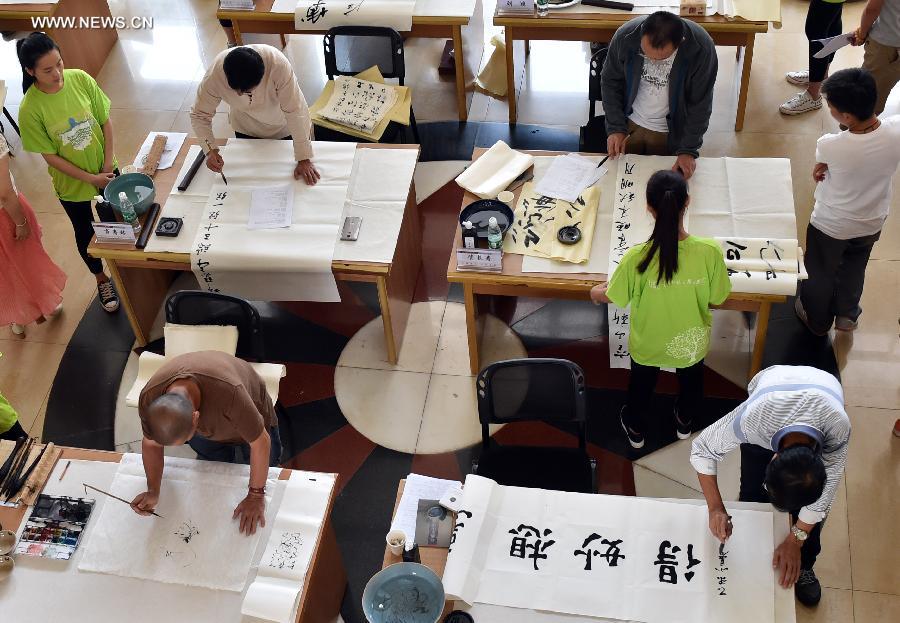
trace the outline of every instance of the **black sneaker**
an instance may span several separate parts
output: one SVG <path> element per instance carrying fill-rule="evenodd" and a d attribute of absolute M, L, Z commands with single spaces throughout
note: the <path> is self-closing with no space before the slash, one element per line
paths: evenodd
<path fill-rule="evenodd" d="M 632 448 L 639 449 L 644 446 L 644 439 L 641 434 L 631 430 L 624 422 L 624 415 L 627 405 L 623 405 L 620 411 L 620 423 L 625 433 Z"/>
<path fill-rule="evenodd" d="M 110 313 L 118 310 L 120 302 L 114 286 L 111 281 L 107 281 L 98 284 L 98 293 L 103 310 Z"/>
<path fill-rule="evenodd" d="M 674 412 L 677 438 L 681 440 L 688 439 L 692 433 L 692 420 L 689 420 L 683 423 L 679 416 L 679 410 L 677 404 L 674 408 Z"/>
<path fill-rule="evenodd" d="M 817 605 L 821 598 L 821 587 L 820 583 L 812 569 L 801 569 L 798 580 L 795 585 L 795 594 L 797 598 L 804 606 L 811 607 Z"/>

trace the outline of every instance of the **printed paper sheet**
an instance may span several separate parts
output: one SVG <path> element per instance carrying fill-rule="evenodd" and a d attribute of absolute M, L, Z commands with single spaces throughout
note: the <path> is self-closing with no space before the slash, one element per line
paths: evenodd
<path fill-rule="evenodd" d="M 416 0 L 413 15 L 433 17 L 435 16 L 472 17 L 475 12 L 476 0 L 454 0 L 450 2 L 443 0 Z M 275 0 L 271 9 L 272 13 L 294 13 L 298 3 L 298 0 Z"/>
<path fill-rule="evenodd" d="M 292 179 L 295 162 L 290 141 L 230 139 L 222 151 L 229 183 L 213 185 L 191 249 L 191 267 L 201 287 L 211 291 L 232 294 L 255 300 L 296 300 L 335 302 L 340 300 L 331 267 L 334 249 L 356 149 L 355 143 L 314 142 L 315 163 L 322 177 L 314 187 Z M 284 229 L 247 230 L 251 188 L 283 184 L 286 180 L 294 186 L 293 225 Z"/>
<path fill-rule="evenodd" d="M 167 457 L 157 512 L 163 517 L 140 517 L 125 503 L 104 504 L 87 544 L 78 570 L 229 591 L 243 591 L 261 531 L 252 536 L 241 535 L 237 521 L 232 519 L 234 509 L 246 495 L 249 466 L 197 461 Z M 141 455 L 125 454 L 111 485 L 110 493 L 127 500 L 147 490 Z M 280 470 L 275 467 L 269 471 L 269 485 L 274 487 Z M 270 503 L 267 509 L 267 521 L 271 520 L 272 510 Z"/>
<path fill-rule="evenodd" d="M 469 475 L 442 581 L 448 596 L 470 603 L 482 603 L 568 614 L 656 623 L 699 623 L 725 621 L 732 623 L 764 623 L 774 621 L 774 574 L 771 564 L 772 549 L 759 545 L 773 543 L 771 512 L 733 510 L 734 534 L 723 547 L 709 532 L 706 507 L 619 496 L 593 495 L 500 486 L 490 480 Z"/>
<path fill-rule="evenodd" d="M 299 30 L 327 30 L 335 26 L 348 25 L 362 25 L 392 28 L 400 32 L 409 32 L 412 27 L 412 18 L 416 0 L 298 0 L 295 11 L 295 27 Z"/>

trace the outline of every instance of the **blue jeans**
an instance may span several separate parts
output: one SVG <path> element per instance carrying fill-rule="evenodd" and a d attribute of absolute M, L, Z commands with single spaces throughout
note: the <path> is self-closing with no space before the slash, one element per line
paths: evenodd
<path fill-rule="evenodd" d="M 200 460 L 250 464 L 250 449 L 249 444 L 225 443 L 211 440 L 196 433 L 187 443 L 196 452 Z M 278 426 L 269 429 L 271 445 L 269 465 L 274 467 L 280 464 L 282 446 Z"/>

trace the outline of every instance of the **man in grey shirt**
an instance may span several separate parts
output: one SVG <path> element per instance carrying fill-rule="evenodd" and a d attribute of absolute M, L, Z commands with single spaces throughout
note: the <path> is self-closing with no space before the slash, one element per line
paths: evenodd
<path fill-rule="evenodd" d="M 665 11 L 660 11 L 647 16 L 641 16 L 622 25 L 613 36 L 601 75 L 602 97 L 608 136 L 607 153 L 614 158 L 624 152 L 651 155 L 677 155 L 673 168 L 688 178 L 693 174 L 697 157 L 711 116 L 713 93 L 717 72 L 717 58 L 714 44 L 708 33 L 695 23 Z"/>
<path fill-rule="evenodd" d="M 887 99 L 892 89 L 900 79 L 900 0 L 868 0 L 862 15 L 859 28 L 855 31 L 852 42 L 855 46 L 865 44 L 865 53 L 863 67 L 871 73 L 877 84 L 877 98 L 875 114 L 880 115 L 884 110 Z"/>

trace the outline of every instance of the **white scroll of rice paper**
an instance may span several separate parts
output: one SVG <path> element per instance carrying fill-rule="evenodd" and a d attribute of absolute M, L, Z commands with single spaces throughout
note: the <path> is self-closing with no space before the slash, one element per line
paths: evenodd
<path fill-rule="evenodd" d="M 417 0 L 298 0 L 295 11 L 295 28 L 300 31 L 319 30 L 327 30 L 335 26 L 358 25 L 388 27 L 401 32 L 409 32 L 412 27 L 412 18 Z"/>
<path fill-rule="evenodd" d="M 799 256 L 798 240 L 791 239 L 741 238 L 736 236 L 727 238 L 719 237 L 715 238 L 722 248 L 733 290 L 753 293 L 794 295 L 799 274 Z"/>
<path fill-rule="evenodd" d="M 340 300 L 331 266 L 356 149 L 355 143 L 313 142 L 314 162 L 322 177 L 314 187 L 292 178 L 296 162 L 290 141 L 238 139 L 230 139 L 222 151 L 228 184 L 213 184 L 191 248 L 191 267 L 202 289 L 258 300 L 277 300 L 335 302 Z M 247 229 L 252 188 L 282 185 L 286 183 L 294 185 L 292 225 L 286 228 L 253 230 Z"/>
<path fill-rule="evenodd" d="M 349 76 L 336 76 L 334 90 L 326 106 L 318 112 L 325 118 L 335 122 L 370 134 L 397 102 L 398 92 L 390 85 L 372 82 Z"/>
<path fill-rule="evenodd" d="M 654 221 L 646 207 L 646 187 L 648 179 L 657 171 L 671 168 L 671 157 L 627 155 L 618 159 L 618 170 L 614 190 L 612 224 L 610 238 L 608 272 L 610 279 L 625 253 L 633 246 L 647 241 L 653 231 Z M 630 319 L 630 305 L 624 309 L 612 304 L 607 304 L 610 368 L 630 369 L 630 353 L 628 346 Z M 689 212 L 685 212 L 684 227 L 688 226 Z"/>
<path fill-rule="evenodd" d="M 255 578 L 248 589 L 242 604 L 241 612 L 245 615 L 278 623 L 293 623 L 297 618 L 297 611 L 305 580 L 326 513 L 330 496 L 336 480 L 332 474 L 294 471 L 288 479 L 284 497 L 276 515 L 270 536 Z"/>
<path fill-rule="evenodd" d="M 584 494 L 502 486 L 473 474 L 467 478 L 443 577 L 446 596 L 472 604 L 486 604 L 564 614 L 650 623 L 771 623 L 775 616 L 775 576 L 771 565 L 773 528 L 771 512 L 730 509 L 735 531 L 723 547 L 709 532 L 706 507 L 630 497 Z"/>
<path fill-rule="evenodd" d="M 168 583 L 239 592 L 244 588 L 261 531 L 249 537 L 240 533 L 238 523 L 232 519 L 234 509 L 246 495 L 250 466 L 166 457 L 163 482 L 157 511 L 162 517 L 136 515 L 129 505 L 114 501 L 104 504 L 84 551 L 78 570 L 96 572 Z M 114 495 L 129 500 L 146 490 L 146 480 L 141 455 L 125 454 L 109 490 Z M 272 467 L 268 473 L 269 487 L 281 486 L 276 480 L 281 470 Z M 267 503 L 266 522 L 271 521 L 273 510 Z"/>

